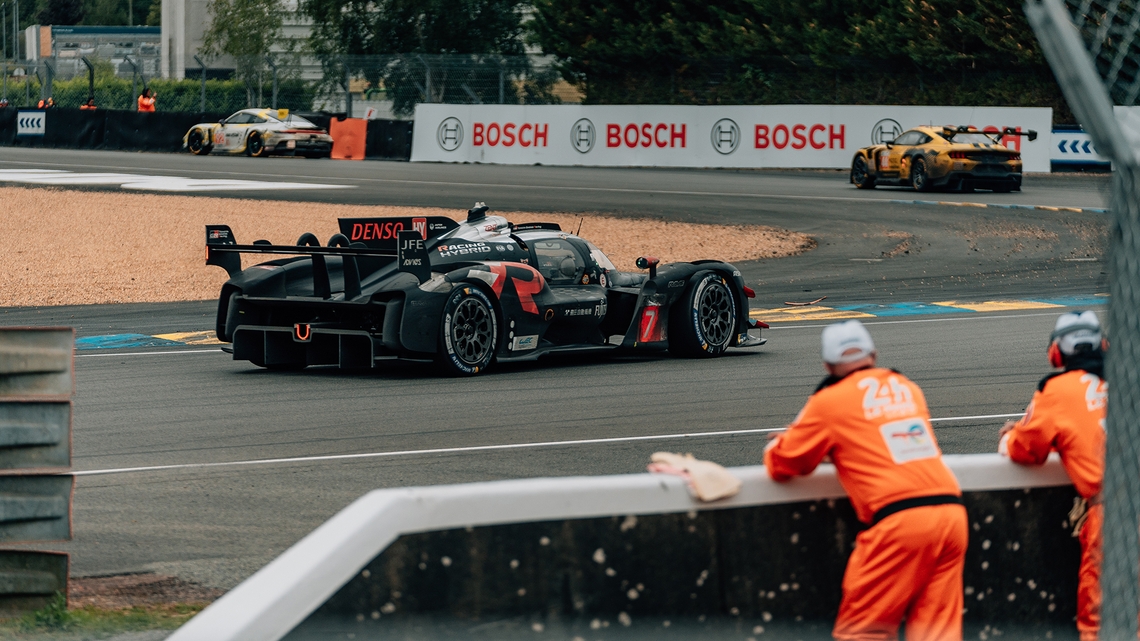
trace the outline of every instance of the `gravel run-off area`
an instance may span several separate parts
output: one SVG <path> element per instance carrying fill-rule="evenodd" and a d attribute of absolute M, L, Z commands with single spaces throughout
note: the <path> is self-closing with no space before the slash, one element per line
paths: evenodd
<path fill-rule="evenodd" d="M 0 238 L 0 255 L 5 258 L 0 274 L 0 307 L 207 300 L 216 297 L 227 276 L 221 268 L 204 265 L 205 224 L 228 224 L 241 244 L 264 238 L 276 244 L 293 244 L 303 232 L 312 232 L 325 241 L 338 231 L 338 217 L 446 216 L 461 220 L 467 212 L 432 208 L 342 205 L 40 188 L 0 187 L 6 231 Z M 636 256 L 653 255 L 665 262 L 714 258 L 734 262 L 790 256 L 813 248 L 816 242 L 804 234 L 763 226 L 724 226 L 613 217 L 589 214 L 538 214 L 511 212 L 503 214 L 514 223 L 553 222 L 572 232 L 581 224 L 581 233 L 607 253 L 619 269 L 633 270 Z M 256 256 L 244 256 L 245 266 L 264 261 Z"/>

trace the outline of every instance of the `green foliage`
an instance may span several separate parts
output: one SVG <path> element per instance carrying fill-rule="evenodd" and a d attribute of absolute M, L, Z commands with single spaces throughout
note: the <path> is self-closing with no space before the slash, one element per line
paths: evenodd
<path fill-rule="evenodd" d="M 67 630 L 73 620 L 67 608 L 67 598 L 61 593 L 57 592 L 46 607 L 26 615 L 22 621 L 24 628 L 28 630 L 40 629 L 55 630 Z"/>
<path fill-rule="evenodd" d="M 247 102 L 252 102 L 257 83 L 262 82 L 265 69 L 265 55 L 280 41 L 285 12 L 278 0 L 211 0 L 209 6 L 211 21 L 205 34 L 201 51 L 207 56 L 226 54 L 234 57 L 237 76 L 246 84 Z"/>
<path fill-rule="evenodd" d="M 725 0 L 713 3 L 690 0 L 535 0 L 533 18 L 528 24 L 531 41 L 559 59 L 563 78 L 584 90 L 588 103 L 737 104 L 787 102 L 927 104 L 1044 105 L 1069 113 L 1018 4 L 1002 0 L 807 0 L 797 3 L 780 0 Z"/>
<path fill-rule="evenodd" d="M 124 633 L 151 630 L 171 630 L 177 628 L 203 608 L 205 604 L 179 604 L 159 606 L 134 607 L 123 610 L 104 610 L 91 607 L 68 610 L 62 595 L 58 595 L 47 607 L 15 619 L 0 620 L 0 638 L 21 641 L 87 641 Z"/>
<path fill-rule="evenodd" d="M 36 5 L 37 10 L 36 18 L 41 25 L 76 25 L 84 18 L 84 0 L 37 0 Z"/>
<path fill-rule="evenodd" d="M 309 45 L 322 57 L 328 77 L 343 78 L 346 55 L 359 57 L 346 62 L 353 75 L 365 77 L 373 87 L 383 87 L 388 98 L 393 99 L 395 113 L 410 114 L 417 102 L 499 102 L 500 73 L 508 103 L 531 97 L 553 101 L 549 88 L 554 79 L 535 74 L 525 56 L 523 16 L 528 3 L 523 0 L 303 0 L 301 9 L 315 22 Z M 440 54 L 464 54 L 448 61 L 437 58 Z M 381 59 L 365 57 L 391 54 L 403 55 Z M 335 84 L 325 88 L 335 92 Z"/>
<path fill-rule="evenodd" d="M 249 105 L 246 83 L 236 80 L 206 80 L 206 112 L 229 113 L 251 106 L 269 106 L 272 94 L 271 83 L 267 82 L 261 87 L 264 103 Z M 201 85 L 198 79 L 176 80 L 153 79 L 147 84 L 157 95 L 157 111 L 200 112 Z M 131 79 L 118 78 L 109 73 L 104 75 L 96 65 L 95 97 L 98 109 L 131 110 L 137 109 L 137 93 L 132 93 Z M 316 90 L 311 84 L 298 80 L 288 79 L 279 82 L 279 107 L 299 111 L 312 110 Z M 88 81 L 85 74 L 69 80 L 55 80 L 52 85 L 53 97 L 59 107 L 77 108 L 86 101 L 88 94 Z M 24 82 L 8 80 L 8 97 L 14 107 L 34 106 L 40 97 L 40 85 L 33 76 L 30 82 L 30 90 L 26 95 Z M 31 97 L 30 103 L 24 99 L 28 93 Z M 141 91 L 141 84 L 134 88 Z"/>

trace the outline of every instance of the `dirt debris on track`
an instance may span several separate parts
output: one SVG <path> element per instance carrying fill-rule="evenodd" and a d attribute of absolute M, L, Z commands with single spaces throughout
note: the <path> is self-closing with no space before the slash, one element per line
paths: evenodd
<path fill-rule="evenodd" d="M 4 202 L 5 234 L 0 237 L 0 253 L 6 260 L 0 275 L 0 306 L 32 306 L 208 300 L 216 297 L 227 276 L 222 269 L 204 265 L 205 224 L 229 224 L 241 244 L 264 238 L 278 244 L 292 244 L 303 232 L 313 232 L 323 240 L 338 232 L 337 217 L 439 216 L 462 219 L 467 212 L 434 208 L 342 205 L 40 188 L 0 187 L 0 202 Z M 762 226 L 723 226 L 591 215 L 506 212 L 512 222 L 552 221 L 571 231 L 582 225 L 581 233 L 605 251 L 620 269 L 631 269 L 638 255 L 655 255 L 664 262 L 714 258 L 732 262 L 789 256 L 811 249 L 816 243 L 804 234 Z M 246 256 L 246 266 L 264 261 Z"/>

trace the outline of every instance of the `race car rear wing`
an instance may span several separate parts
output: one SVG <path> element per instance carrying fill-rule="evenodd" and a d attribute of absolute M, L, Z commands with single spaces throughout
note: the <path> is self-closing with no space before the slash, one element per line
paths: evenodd
<path fill-rule="evenodd" d="M 314 295 L 324 298 L 331 297 L 330 283 L 325 256 L 339 256 L 343 258 L 345 296 L 350 299 L 360 294 L 360 271 L 357 260 L 373 257 L 396 258 L 398 270 L 414 274 L 421 283 L 430 279 L 430 265 L 424 240 L 419 231 L 409 229 L 397 231 L 398 242 L 395 249 L 377 249 L 366 247 L 360 243 L 353 243 L 343 234 L 335 234 L 323 248 L 314 233 L 305 233 L 299 238 L 296 245 L 274 245 L 268 241 L 259 240 L 250 245 L 237 244 L 231 229 L 225 225 L 206 225 L 206 264 L 220 266 L 232 277 L 242 271 L 240 254 L 308 255 L 312 257 L 313 267 Z"/>
<path fill-rule="evenodd" d="M 944 126 L 942 132 L 944 138 L 952 139 L 954 135 L 961 133 L 979 133 L 984 135 L 1005 137 L 1006 136 L 1026 136 L 1029 141 L 1035 141 L 1038 135 L 1035 130 L 1022 130 L 1012 127 L 1005 127 L 999 130 L 980 130 L 975 127 L 965 125 L 961 125 L 956 127 L 948 126 Z"/>

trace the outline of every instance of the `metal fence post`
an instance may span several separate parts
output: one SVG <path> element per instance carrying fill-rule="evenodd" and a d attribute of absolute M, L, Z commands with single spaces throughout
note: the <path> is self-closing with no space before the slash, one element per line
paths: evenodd
<path fill-rule="evenodd" d="M 503 62 L 500 58 L 499 63 L 499 104 L 505 104 L 505 71 L 503 67 Z"/>
<path fill-rule="evenodd" d="M 128 108 L 138 98 L 137 83 L 139 75 L 139 68 L 129 55 L 124 57 L 125 61 L 132 66 L 132 79 L 131 94 L 127 102 Z"/>
<path fill-rule="evenodd" d="M 206 65 L 198 55 L 194 55 L 194 60 L 200 65 L 201 71 L 201 86 L 200 109 L 200 113 L 206 113 Z"/>
<path fill-rule="evenodd" d="M 88 69 L 89 87 L 88 100 L 94 100 L 94 69 L 93 65 L 87 57 L 82 57 L 81 60 Z"/>
<path fill-rule="evenodd" d="M 352 118 L 352 106 L 351 83 L 351 69 L 347 59 L 345 61 L 345 105 L 346 117 Z"/>
<path fill-rule="evenodd" d="M 45 59 L 43 63 L 45 71 L 45 76 L 46 80 L 42 86 L 42 97 L 45 99 L 52 96 L 52 89 L 55 72 L 54 68 L 49 60 Z"/>
<path fill-rule="evenodd" d="M 276 110 L 278 107 L 278 69 L 271 56 L 266 56 L 266 60 L 272 71 L 272 108 Z"/>

